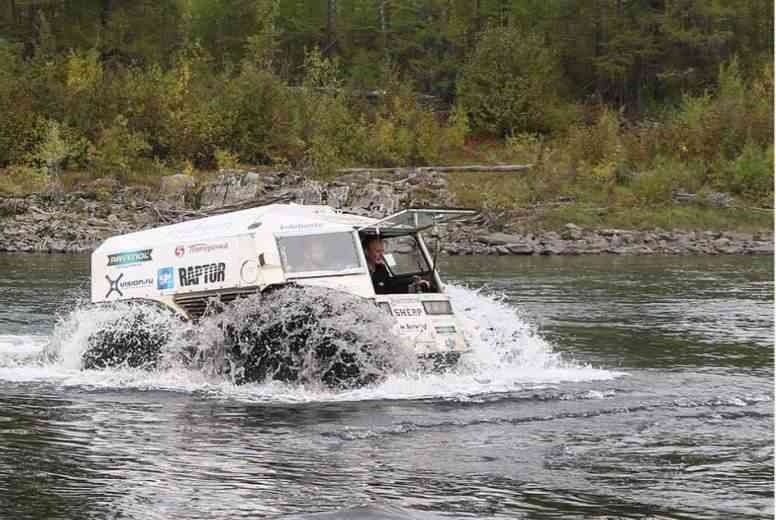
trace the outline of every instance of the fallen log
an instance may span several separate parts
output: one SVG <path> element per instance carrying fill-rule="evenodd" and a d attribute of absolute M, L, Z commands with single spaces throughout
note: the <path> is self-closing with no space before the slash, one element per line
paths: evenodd
<path fill-rule="evenodd" d="M 533 164 L 521 164 L 519 165 L 471 165 L 447 166 L 400 167 L 386 168 L 347 168 L 338 170 L 338 173 L 346 174 L 351 173 L 379 173 L 402 172 L 416 171 L 423 172 L 482 172 L 518 172 L 527 170 L 533 167 Z"/>

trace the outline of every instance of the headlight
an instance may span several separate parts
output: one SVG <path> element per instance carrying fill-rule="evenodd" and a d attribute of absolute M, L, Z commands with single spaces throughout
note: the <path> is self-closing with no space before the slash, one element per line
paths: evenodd
<path fill-rule="evenodd" d="M 377 305 L 380 309 L 390 315 L 393 315 L 390 305 L 388 302 L 378 302 Z"/>
<path fill-rule="evenodd" d="M 449 301 L 444 300 L 442 301 L 426 301 L 422 302 L 425 312 L 429 315 L 448 315 L 453 314 L 452 307 Z"/>

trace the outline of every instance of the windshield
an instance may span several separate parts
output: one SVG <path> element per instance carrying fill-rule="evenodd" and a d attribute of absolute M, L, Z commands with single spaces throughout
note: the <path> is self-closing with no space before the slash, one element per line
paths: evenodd
<path fill-rule="evenodd" d="M 384 238 L 385 251 L 384 258 L 388 268 L 394 276 L 398 276 L 418 273 L 430 271 L 430 268 L 424 257 L 417 241 L 413 236 L 401 236 L 403 237 Z"/>
<path fill-rule="evenodd" d="M 345 232 L 311 235 L 305 235 L 278 237 L 277 239 L 281 260 L 286 273 L 305 273 L 325 271 L 345 271 L 362 268 L 357 246 L 357 242 L 353 233 Z"/>

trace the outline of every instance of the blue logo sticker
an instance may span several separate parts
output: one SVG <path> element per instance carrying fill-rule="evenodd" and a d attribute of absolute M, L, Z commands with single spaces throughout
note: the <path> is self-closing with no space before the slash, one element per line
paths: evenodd
<path fill-rule="evenodd" d="M 157 281 L 157 289 L 161 290 L 172 289 L 174 288 L 174 271 L 173 267 L 165 267 L 158 270 Z"/>

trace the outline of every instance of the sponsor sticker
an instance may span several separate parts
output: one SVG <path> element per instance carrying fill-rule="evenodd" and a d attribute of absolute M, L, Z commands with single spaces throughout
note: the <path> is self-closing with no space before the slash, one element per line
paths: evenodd
<path fill-rule="evenodd" d="M 126 290 L 141 289 L 151 287 L 154 285 L 154 280 L 152 276 L 147 278 L 138 279 L 123 281 L 118 285 L 122 290 Z"/>
<path fill-rule="evenodd" d="M 180 257 L 184 256 L 185 252 L 185 248 L 182 246 L 177 246 L 175 249 L 175 255 L 176 257 Z"/>
<path fill-rule="evenodd" d="M 107 265 L 110 267 L 126 266 L 140 263 L 150 261 L 152 260 L 152 249 L 145 249 L 134 251 L 117 253 L 108 255 L 108 261 Z"/>
<path fill-rule="evenodd" d="M 174 273 L 174 267 L 165 267 L 159 269 L 157 275 L 157 289 L 162 290 L 168 290 L 174 288 L 174 282 L 175 278 Z"/>
<path fill-rule="evenodd" d="M 213 284 L 225 281 L 225 272 L 226 264 L 222 262 L 216 263 L 192 266 L 178 268 L 179 280 L 180 287 L 187 287 L 195 285 L 206 285 Z"/>
<path fill-rule="evenodd" d="M 225 250 L 229 248 L 229 242 L 223 242 L 221 243 L 212 243 L 214 244 L 203 243 L 193 244 L 188 246 L 188 253 L 191 254 L 208 253 L 216 251 Z"/>
<path fill-rule="evenodd" d="M 123 294 L 119 286 L 120 281 L 123 277 L 125 273 L 120 273 L 115 280 L 106 275 L 105 277 L 109 284 L 109 289 L 105 296 L 106 299 L 115 291 L 120 297 L 124 295 Z"/>
<path fill-rule="evenodd" d="M 137 289 L 142 289 L 152 287 L 154 283 L 153 277 L 124 280 L 124 273 L 120 273 L 114 280 L 110 276 L 106 275 L 106 279 L 109 284 L 109 289 L 105 296 L 107 299 L 113 292 L 117 293 L 120 297 L 124 296 L 124 291 L 131 291 Z"/>

